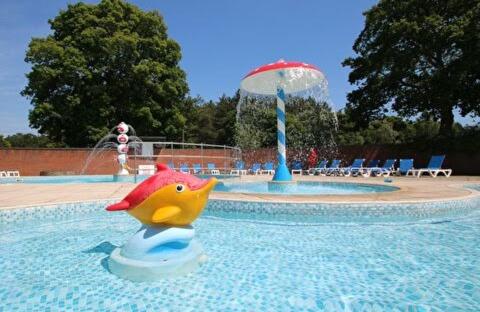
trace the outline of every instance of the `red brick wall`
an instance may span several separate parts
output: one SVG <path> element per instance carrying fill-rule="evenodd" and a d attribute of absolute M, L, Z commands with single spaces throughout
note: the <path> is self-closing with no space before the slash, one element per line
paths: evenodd
<path fill-rule="evenodd" d="M 41 171 L 56 171 L 71 172 L 75 174 L 80 174 L 92 149 L 28 149 L 16 148 L 8 149 L 0 148 L 0 170 L 19 170 L 22 176 L 39 175 Z M 403 146 L 345 146 L 339 148 L 339 155 L 348 166 L 354 158 L 364 157 L 368 160 L 373 159 L 378 159 L 382 161 L 388 158 L 414 158 L 415 167 L 419 168 L 426 166 L 432 153 L 424 151 L 420 152 L 414 149 Z M 181 163 L 185 163 L 190 167 L 195 163 L 202 164 L 201 149 L 166 149 L 154 151 L 160 157 L 156 158 L 145 159 L 130 157 L 128 165 L 133 168 L 141 164 L 152 164 L 156 162 L 170 163 L 173 159 L 174 164 L 177 168 Z M 480 175 L 480 151 L 476 153 L 447 152 L 444 167 L 453 169 L 456 175 Z M 85 174 L 114 174 L 118 169 L 115 150 L 107 150 L 97 155 L 86 168 Z M 231 150 L 215 149 L 203 149 L 203 167 L 206 167 L 208 162 L 215 163 L 217 168 L 233 168 L 235 154 Z M 242 152 L 243 158 L 248 169 L 255 162 L 264 163 L 268 161 L 276 161 L 276 148 L 264 148 L 266 149 L 248 150 Z M 291 153 L 287 150 L 287 156 L 290 160 Z M 227 160 L 225 156 L 233 158 Z"/>
<path fill-rule="evenodd" d="M 26 176 L 31 176 L 40 175 L 41 171 L 58 172 L 69 172 L 73 174 L 80 174 L 85 166 L 85 174 L 114 174 L 119 169 L 116 160 L 117 150 L 107 150 L 102 152 L 91 158 L 91 162 L 86 166 L 87 158 L 93 149 L 72 149 L 62 148 L 54 149 L 0 148 L 0 170 L 19 170 L 21 175 Z M 173 160 L 175 166 L 178 167 L 181 163 L 185 163 L 190 167 L 195 163 L 202 164 L 202 151 L 199 149 L 163 149 L 154 152 L 161 157 L 153 158 L 129 157 L 128 165 L 133 168 L 138 167 L 139 164 L 152 164 L 158 162 L 168 163 Z M 215 149 L 203 149 L 203 166 L 206 167 L 208 162 L 215 163 L 217 168 L 231 168 L 235 160 L 226 158 L 235 156 L 231 150 Z"/>

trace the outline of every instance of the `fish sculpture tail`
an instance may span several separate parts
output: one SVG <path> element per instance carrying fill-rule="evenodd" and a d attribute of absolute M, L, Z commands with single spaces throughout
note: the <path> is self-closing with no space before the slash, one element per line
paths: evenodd
<path fill-rule="evenodd" d="M 108 206 L 106 209 L 108 211 L 113 211 L 126 210 L 130 208 L 130 203 L 125 200 L 123 200 L 119 202 Z"/>

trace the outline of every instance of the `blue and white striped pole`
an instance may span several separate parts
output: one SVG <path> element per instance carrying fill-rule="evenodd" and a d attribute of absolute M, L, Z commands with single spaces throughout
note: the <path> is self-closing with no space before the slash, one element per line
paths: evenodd
<path fill-rule="evenodd" d="M 285 109 L 285 95 L 284 91 L 281 87 L 277 87 L 277 95 L 276 93 L 277 107 L 276 111 L 277 113 L 277 141 L 278 149 L 277 153 L 278 159 L 278 165 L 275 171 L 275 174 L 272 181 L 284 182 L 291 181 L 292 177 L 287 167 L 286 162 L 286 145 L 285 124 L 286 120 Z"/>

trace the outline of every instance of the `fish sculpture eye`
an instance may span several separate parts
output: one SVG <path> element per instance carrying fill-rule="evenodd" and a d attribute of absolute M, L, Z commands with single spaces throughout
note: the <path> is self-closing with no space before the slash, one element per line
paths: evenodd
<path fill-rule="evenodd" d="M 179 193 L 184 191 L 185 190 L 185 186 L 182 184 L 177 184 L 176 189 L 177 192 Z"/>

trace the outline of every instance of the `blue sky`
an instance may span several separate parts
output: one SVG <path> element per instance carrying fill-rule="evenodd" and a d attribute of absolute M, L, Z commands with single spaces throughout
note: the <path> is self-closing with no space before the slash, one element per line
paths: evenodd
<path fill-rule="evenodd" d="M 131 2 L 146 10 L 158 9 L 164 17 L 168 27 L 169 35 L 181 45 L 183 57 L 180 66 L 186 71 L 191 95 L 199 95 L 207 100 L 216 99 L 223 94 L 232 95 L 239 86 L 240 80 L 248 71 L 260 65 L 281 59 L 301 61 L 317 65 L 326 75 L 329 81 L 331 98 L 335 109 L 344 107 L 346 94 L 351 88 L 347 80 L 348 69 L 341 66 L 342 59 L 352 55 L 351 45 L 363 27 L 364 20 L 362 13 L 374 4 L 375 0 L 346 0 L 328 1 L 308 0 L 296 1 L 292 0 L 260 1 L 246 0 L 240 1 L 228 0 L 202 1 L 180 0 L 132 0 Z M 0 133 L 32 132 L 28 125 L 29 101 L 18 94 L 26 84 L 25 74 L 30 67 L 24 61 L 25 51 L 31 37 L 46 36 L 50 31 L 47 20 L 53 17 L 71 1 L 50 0 L 34 1 L 17 0 L 13 1 L 2 0 L 0 7 Z"/>

